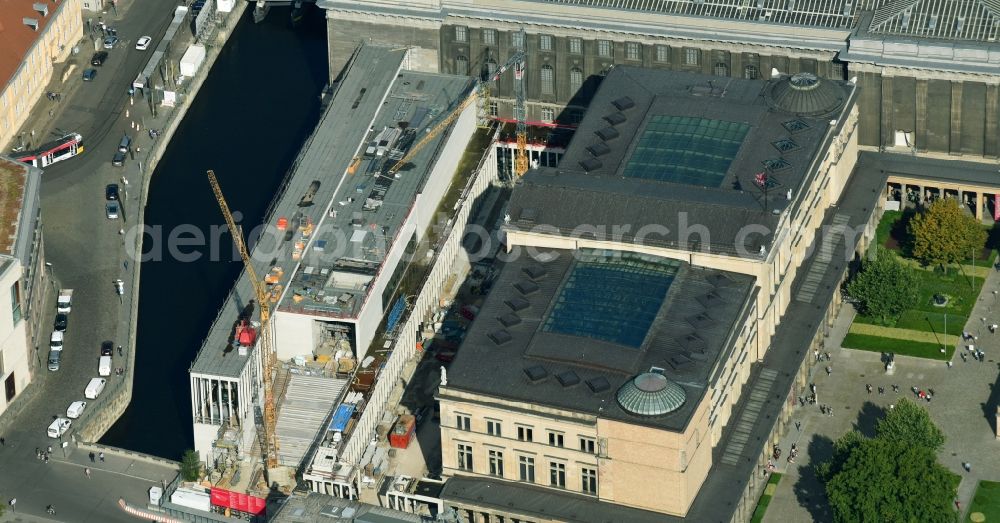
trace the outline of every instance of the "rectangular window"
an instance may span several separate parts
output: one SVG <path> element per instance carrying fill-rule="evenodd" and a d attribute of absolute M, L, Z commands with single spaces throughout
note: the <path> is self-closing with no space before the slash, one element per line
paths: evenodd
<path fill-rule="evenodd" d="M 501 422 L 493 420 L 487 420 L 487 433 L 492 436 L 502 437 Z"/>
<path fill-rule="evenodd" d="M 550 485 L 554 487 L 565 488 L 566 468 L 564 463 L 550 462 Z"/>
<path fill-rule="evenodd" d="M 11 306 L 13 318 L 13 324 L 17 325 L 22 318 L 21 309 L 21 302 L 19 282 L 17 280 L 11 287 Z"/>
<path fill-rule="evenodd" d="M 484 44 L 491 45 L 496 45 L 496 30 L 492 29 L 482 29 L 482 39 Z"/>
<path fill-rule="evenodd" d="M 582 54 L 582 39 L 578 38 L 569 38 L 569 52 L 573 54 Z"/>
<path fill-rule="evenodd" d="M 553 446 L 562 447 L 564 446 L 564 435 L 560 433 L 552 432 L 548 432 L 549 445 Z"/>
<path fill-rule="evenodd" d="M 498 117 L 499 112 L 498 111 L 498 103 L 495 101 L 491 101 L 489 105 L 489 115 L 492 117 Z"/>
<path fill-rule="evenodd" d="M 524 45 L 524 33 L 520 32 L 511 33 L 511 46 L 516 49 L 523 49 Z"/>
<path fill-rule="evenodd" d="M 594 454 L 596 449 L 596 440 L 586 437 L 580 437 L 580 450 L 590 454 Z"/>
<path fill-rule="evenodd" d="M 612 57 L 612 51 L 611 42 L 607 40 L 598 40 L 598 55 L 602 57 Z"/>
<path fill-rule="evenodd" d="M 468 31 L 467 27 L 461 26 L 455 26 L 455 38 L 456 42 L 467 42 L 468 38 Z"/>
<path fill-rule="evenodd" d="M 589 494 L 597 494 L 597 469 L 582 468 L 581 470 L 582 492 Z"/>
<path fill-rule="evenodd" d="M 700 50 L 696 49 L 689 49 L 691 48 L 683 50 L 685 51 L 685 65 L 700 65 Z"/>
<path fill-rule="evenodd" d="M 553 47 L 553 37 L 550 35 L 540 35 L 539 46 L 540 50 L 545 51 L 552 51 Z"/>
<path fill-rule="evenodd" d="M 535 482 L 535 465 L 534 458 L 525 456 L 519 456 L 519 479 L 526 482 L 533 483 Z"/>
<path fill-rule="evenodd" d="M 473 471 L 473 461 L 472 446 L 465 444 L 458 444 L 458 468 L 462 470 Z"/>
<path fill-rule="evenodd" d="M 670 63 L 670 47 L 665 45 L 656 45 L 656 61 L 663 63 Z"/>
<path fill-rule="evenodd" d="M 550 95 L 554 94 L 555 87 L 554 82 L 554 68 L 550 65 L 546 64 L 541 67 L 540 73 L 541 87 L 542 94 Z"/>
<path fill-rule="evenodd" d="M 626 59 L 636 61 L 641 59 L 641 54 L 640 52 L 641 48 L 639 43 L 633 42 L 626 42 Z"/>
<path fill-rule="evenodd" d="M 555 120 L 555 113 L 554 109 L 550 108 L 541 108 L 541 117 L 543 122 L 550 123 Z"/>
<path fill-rule="evenodd" d="M 493 450 L 489 450 L 489 474 L 498 477 L 503 477 L 504 475 L 503 455 L 501 451 Z"/>
<path fill-rule="evenodd" d="M 456 428 L 460 430 L 469 431 L 471 430 L 471 419 L 468 415 L 456 414 Z"/>
<path fill-rule="evenodd" d="M 517 434 L 518 440 L 523 441 L 529 442 L 533 441 L 533 431 L 532 427 L 518 426 L 517 429 Z"/>

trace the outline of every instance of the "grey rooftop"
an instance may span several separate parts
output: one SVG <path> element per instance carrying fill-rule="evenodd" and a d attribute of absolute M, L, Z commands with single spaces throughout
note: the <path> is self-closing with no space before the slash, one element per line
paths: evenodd
<path fill-rule="evenodd" d="M 853 85 L 803 74 L 767 81 L 723 78 L 688 73 L 617 66 L 603 81 L 558 167 L 544 167 L 528 172 L 511 197 L 509 227 L 524 230 L 540 227 L 554 228 L 564 235 L 583 225 L 609 228 L 590 233 L 590 237 L 606 238 L 614 225 L 628 227 L 624 241 L 645 227 L 655 227 L 644 242 L 691 250 L 706 246 L 716 252 L 756 254 L 762 245 L 769 245 L 770 234 L 752 235 L 737 247 L 740 230 L 747 225 L 761 225 L 773 232 L 778 220 L 777 213 L 801 198 L 800 189 L 815 172 L 814 162 L 824 154 L 835 126 L 831 124 L 854 104 L 855 92 Z M 711 234 L 685 235 L 686 225 L 704 225 Z M 758 173 L 766 175 L 766 190 L 756 182 Z"/>
<path fill-rule="evenodd" d="M 347 173 L 354 157 L 363 153 L 366 142 L 372 138 L 370 127 L 390 125 L 423 111 L 421 131 L 436 123 L 436 119 L 463 98 L 471 83 L 469 78 L 401 71 L 405 50 L 366 44 L 358 49 L 316 128 L 303 147 L 291 173 L 269 210 L 261 237 L 248 239 L 255 271 L 262 280 L 272 274 L 273 266 L 281 269 L 280 277 L 271 282 L 272 306 L 284 289 L 287 307 L 302 309 L 310 305 L 329 314 L 352 315 L 364 300 L 365 287 L 357 283 L 380 266 L 385 251 L 364 250 L 357 253 L 357 279 L 333 277 L 334 268 L 345 263 L 343 255 L 336 257 L 339 240 L 350 240 L 359 231 L 366 231 L 365 241 L 393 239 L 410 205 L 423 183 L 441 137 L 426 146 L 384 194 L 382 205 L 373 213 L 362 209 L 377 180 L 372 158 L 363 161 L 354 174 Z M 245 270 L 227 298 L 189 372 L 233 378 L 239 377 L 248 359 L 229 346 L 240 314 L 255 297 Z M 312 223 L 312 234 L 303 239 L 301 228 Z M 302 246 L 301 267 L 292 254 Z M 284 232 L 277 227 L 279 218 L 288 220 Z M 349 223 L 360 213 L 362 228 Z M 403 116 L 396 118 L 404 106 L 409 108 Z M 344 297 L 330 303 L 327 296 Z M 318 252 L 316 245 L 326 248 Z"/>
<path fill-rule="evenodd" d="M 542 262 L 524 255 L 504 265 L 449 369 L 447 389 L 554 407 L 578 413 L 682 432 L 714 375 L 734 347 L 740 324 L 745 320 L 756 292 L 753 277 L 691 266 L 684 262 L 628 253 L 607 258 L 619 264 L 615 272 L 597 273 L 587 257 L 596 251 L 553 250 L 551 260 Z M 680 386 L 686 399 L 677 409 L 662 415 L 642 415 L 626 411 L 615 397 L 620 388 L 637 375 L 648 371 L 657 366 L 670 382 Z M 664 293 L 657 296 L 642 292 L 643 288 L 666 279 L 660 274 L 628 284 L 628 279 L 637 263 L 661 263 L 674 272 Z M 635 317 L 648 315 L 648 323 L 635 323 Z M 634 332 L 639 339 L 629 339 Z"/>

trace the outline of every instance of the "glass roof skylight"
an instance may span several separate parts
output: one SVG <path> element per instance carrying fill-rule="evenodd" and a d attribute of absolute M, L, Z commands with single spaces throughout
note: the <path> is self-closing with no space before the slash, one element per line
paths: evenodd
<path fill-rule="evenodd" d="M 677 261 L 625 252 L 585 250 L 577 252 L 578 258 L 558 293 L 551 311 L 543 324 L 543 331 L 593 338 L 637 349 L 646 337 L 648 330 L 661 306 L 680 265 Z"/>
<path fill-rule="evenodd" d="M 635 148 L 624 169 L 623 176 L 718 188 L 737 153 L 750 127 L 743 123 L 692 117 L 656 115 L 651 118 L 642 133 Z"/>

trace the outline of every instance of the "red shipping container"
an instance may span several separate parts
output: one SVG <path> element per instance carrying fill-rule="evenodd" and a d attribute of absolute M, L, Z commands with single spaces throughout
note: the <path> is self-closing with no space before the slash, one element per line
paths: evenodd
<path fill-rule="evenodd" d="M 211 490 L 211 504 L 256 515 L 260 515 L 265 511 L 266 505 L 266 500 L 262 498 L 213 487 Z"/>
<path fill-rule="evenodd" d="M 394 448 L 406 449 L 410 443 L 415 431 L 415 417 L 410 415 L 401 416 L 393 428 L 389 435 L 390 446 Z"/>

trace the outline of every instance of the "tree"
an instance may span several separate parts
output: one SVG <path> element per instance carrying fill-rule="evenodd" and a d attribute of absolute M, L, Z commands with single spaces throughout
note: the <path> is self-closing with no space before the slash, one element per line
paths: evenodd
<path fill-rule="evenodd" d="M 913 256 L 926 265 L 938 265 L 944 268 L 948 264 L 957 263 L 983 248 L 988 235 L 975 217 L 967 213 L 957 201 L 949 199 L 939 199 L 930 204 L 925 210 L 912 218 L 909 225 L 909 231 L 913 241 Z"/>
<path fill-rule="evenodd" d="M 189 449 L 183 454 L 180 469 L 182 478 L 186 481 L 195 481 L 199 479 L 201 471 L 201 460 L 198 452 Z"/>
<path fill-rule="evenodd" d="M 859 444 L 851 449 L 840 471 L 826 483 L 826 490 L 836 523 L 868 522 L 904 522 L 919 521 L 923 523 L 954 522 L 956 516 L 951 506 L 956 494 L 956 486 L 949 471 L 936 462 L 934 450 L 892 439 L 862 438 Z"/>
<path fill-rule="evenodd" d="M 945 439 L 943 432 L 933 423 L 926 410 L 913 402 L 904 398 L 897 402 L 895 408 L 891 409 L 883 419 L 879 420 L 876 426 L 877 438 L 896 441 L 905 444 L 927 448 L 936 452 L 943 446 Z"/>
<path fill-rule="evenodd" d="M 866 315 L 881 318 L 883 324 L 889 318 L 895 318 L 915 302 L 918 294 L 919 279 L 912 269 L 906 266 L 892 253 L 886 249 L 876 248 L 875 257 L 864 260 L 860 273 L 848 284 L 847 290 L 849 295 L 859 302 L 861 312 Z"/>

